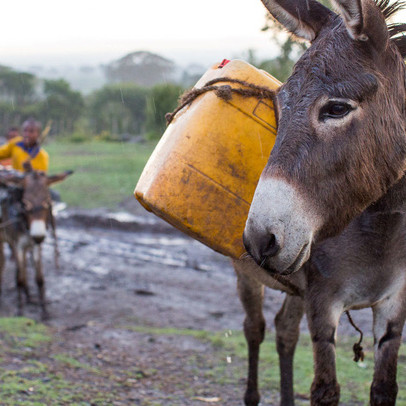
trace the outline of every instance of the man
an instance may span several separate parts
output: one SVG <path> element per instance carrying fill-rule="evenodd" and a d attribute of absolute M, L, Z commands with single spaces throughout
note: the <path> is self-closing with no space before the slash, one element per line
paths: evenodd
<path fill-rule="evenodd" d="M 32 169 L 37 170 L 46 171 L 48 170 L 49 158 L 48 153 L 39 146 L 39 138 L 42 128 L 41 123 L 31 118 L 22 123 L 22 137 L 19 136 L 12 139 L 7 143 L 0 147 L 0 160 L 8 158 L 11 158 L 12 162 L 11 162 L 13 169 L 23 172 L 25 171 L 24 167 L 24 163 L 30 161 Z"/>

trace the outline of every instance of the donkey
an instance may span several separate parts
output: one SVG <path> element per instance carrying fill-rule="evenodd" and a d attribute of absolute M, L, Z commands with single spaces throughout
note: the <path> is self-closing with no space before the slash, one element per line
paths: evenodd
<path fill-rule="evenodd" d="M 311 405 L 338 405 L 339 389 L 335 368 L 335 347 L 337 324 L 343 311 L 372 306 L 375 349 L 375 369 L 370 392 L 370 405 L 395 405 L 397 393 L 396 372 L 398 351 L 406 315 L 406 163 L 405 106 L 406 102 L 405 75 L 406 37 L 396 36 L 406 30 L 406 24 L 387 26 L 385 20 L 402 6 L 398 3 L 390 5 L 388 0 L 335 0 L 340 16 L 314 0 L 261 0 L 272 15 L 292 33 L 311 42 L 311 46 L 298 61 L 291 76 L 276 94 L 275 103 L 278 119 L 278 134 L 275 146 L 258 183 L 245 227 L 244 243 L 250 258 L 235 262 L 240 296 L 246 312 L 244 327 L 249 349 L 249 373 L 245 398 L 246 405 L 258 405 L 257 372 L 259 346 L 263 339 L 265 325 L 262 310 L 263 284 L 281 289 L 295 296 L 288 296 L 276 318 L 277 348 L 280 356 L 281 382 L 281 404 L 293 405 L 292 362 L 302 316 L 306 311 L 313 345 L 315 374 L 311 389 Z"/>
<path fill-rule="evenodd" d="M 2 202 L 2 222 L 0 232 L 0 294 L 2 275 L 5 261 L 2 243 L 6 242 L 10 245 L 16 264 L 16 277 L 18 297 L 18 314 L 23 315 L 23 305 L 22 294 L 24 291 L 27 301 L 31 300 L 27 280 L 27 252 L 31 253 L 33 257 L 35 270 L 35 278 L 39 293 L 39 299 L 43 318 L 48 318 L 45 296 L 45 285 L 41 260 L 41 244 L 45 239 L 47 225 L 52 208 L 49 185 L 63 180 L 73 172 L 69 171 L 56 175 L 48 176 L 45 172 L 30 170 L 23 174 L 14 172 L 0 172 L 0 183 L 7 187 L 7 196 Z"/>

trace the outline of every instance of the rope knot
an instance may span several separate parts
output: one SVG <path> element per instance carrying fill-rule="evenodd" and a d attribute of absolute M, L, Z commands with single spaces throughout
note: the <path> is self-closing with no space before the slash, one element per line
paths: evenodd
<path fill-rule="evenodd" d="M 169 113 L 169 112 L 165 114 L 165 118 L 167 125 L 169 125 L 173 119 L 174 118 L 174 114 L 173 113 Z"/>
<path fill-rule="evenodd" d="M 356 326 L 351 317 L 349 311 L 345 312 L 351 325 L 360 333 L 360 338 L 358 342 L 353 345 L 354 359 L 352 359 L 356 362 L 360 361 L 359 360 L 363 361 L 364 359 L 364 353 L 363 348 L 361 345 L 363 338 L 363 334 L 361 330 Z"/>
<path fill-rule="evenodd" d="M 357 362 L 361 360 L 363 362 L 365 353 L 364 355 L 363 347 L 359 344 L 361 343 L 355 343 L 353 346 L 354 357 L 354 361 Z"/>
<path fill-rule="evenodd" d="M 232 98 L 232 87 L 229 85 L 222 85 L 217 88 L 215 92 L 216 96 L 220 98 L 225 101 L 230 101 Z"/>

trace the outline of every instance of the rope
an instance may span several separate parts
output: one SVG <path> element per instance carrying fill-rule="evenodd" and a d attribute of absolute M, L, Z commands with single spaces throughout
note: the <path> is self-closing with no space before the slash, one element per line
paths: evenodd
<path fill-rule="evenodd" d="M 264 99 L 274 100 L 275 91 L 263 86 L 259 86 L 242 80 L 225 77 L 214 79 L 208 82 L 202 88 L 194 88 L 186 92 L 181 96 L 178 107 L 171 113 L 167 113 L 165 116 L 168 126 L 171 123 L 177 113 L 186 106 L 189 105 L 199 96 L 212 90 L 217 96 L 225 101 L 228 101 L 232 99 L 233 93 L 245 97 L 254 97 L 259 100 Z M 238 88 L 234 88 L 229 85 L 216 86 L 215 84 L 221 82 L 234 83 L 246 87 L 245 89 Z"/>
<path fill-rule="evenodd" d="M 363 348 L 361 345 L 361 343 L 363 339 L 363 332 L 356 326 L 351 317 L 349 311 L 345 311 L 346 314 L 350 323 L 359 334 L 360 332 L 360 338 L 358 342 L 353 345 L 354 359 L 352 359 L 356 362 L 360 361 L 359 360 L 363 361 L 364 359 L 364 353 Z"/>

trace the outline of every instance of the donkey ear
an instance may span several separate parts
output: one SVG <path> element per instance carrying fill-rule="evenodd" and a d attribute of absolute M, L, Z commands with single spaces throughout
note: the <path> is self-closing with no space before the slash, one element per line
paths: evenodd
<path fill-rule="evenodd" d="M 348 0 L 332 0 L 341 15 L 343 19 L 350 37 L 355 40 L 366 41 L 371 40 L 373 44 L 378 50 L 385 48 L 389 40 L 388 30 L 386 25 L 385 18 L 374 1 Z"/>
<path fill-rule="evenodd" d="M 69 170 L 57 175 L 51 175 L 47 177 L 47 184 L 50 185 L 55 183 L 60 182 L 64 180 L 69 176 L 74 173 L 72 170 Z"/>
<path fill-rule="evenodd" d="M 335 14 L 316 0 L 261 0 L 267 9 L 277 21 L 281 24 L 290 32 L 301 38 L 312 41 L 316 38 L 319 32 L 327 20 Z"/>

